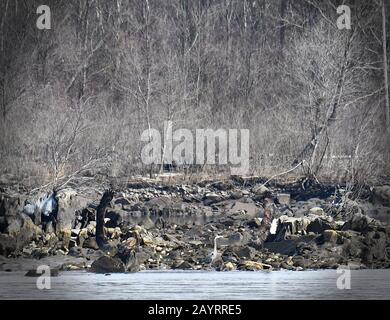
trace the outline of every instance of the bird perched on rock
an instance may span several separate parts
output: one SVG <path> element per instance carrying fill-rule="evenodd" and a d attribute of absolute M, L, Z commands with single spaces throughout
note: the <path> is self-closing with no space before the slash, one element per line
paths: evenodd
<path fill-rule="evenodd" d="M 257 243 L 260 247 L 263 247 L 264 243 L 268 237 L 270 233 L 270 231 L 274 217 L 276 205 L 274 204 L 279 202 L 278 201 L 276 197 L 269 191 L 267 191 L 263 196 L 263 200 L 264 216 L 261 222 L 259 229 Z"/>

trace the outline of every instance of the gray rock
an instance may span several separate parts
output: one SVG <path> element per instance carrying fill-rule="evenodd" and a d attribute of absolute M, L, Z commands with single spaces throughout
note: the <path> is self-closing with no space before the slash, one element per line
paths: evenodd
<path fill-rule="evenodd" d="M 257 251 L 253 248 L 248 246 L 244 247 L 240 247 L 233 249 L 233 251 L 236 255 L 238 257 L 244 259 L 248 259 L 252 260 L 254 257 Z"/>
<path fill-rule="evenodd" d="M 124 273 L 126 270 L 124 263 L 118 258 L 104 255 L 99 258 L 92 263 L 90 270 L 90 272 L 97 273 Z"/>
<path fill-rule="evenodd" d="M 85 239 L 83 243 L 82 247 L 85 248 L 96 250 L 100 249 L 99 248 L 98 243 L 97 245 L 96 238 L 94 237 L 90 237 L 86 239 Z"/>
<path fill-rule="evenodd" d="M 281 194 L 277 194 L 277 198 L 280 204 L 283 205 L 289 205 L 290 203 L 290 194 L 284 193 L 279 193 Z"/>
<path fill-rule="evenodd" d="M 40 273 L 35 269 L 31 269 L 30 271 L 29 269 L 25 275 L 27 277 L 38 277 L 42 276 L 42 273 Z M 55 268 L 50 268 L 50 277 L 55 277 L 59 276 L 59 270 Z M 44 274 L 47 275 L 49 274 Z"/>
<path fill-rule="evenodd" d="M 76 218 L 75 211 L 86 207 L 91 200 L 79 194 L 76 190 L 70 189 L 64 189 L 59 191 L 57 195 L 58 203 L 58 209 L 57 220 L 58 224 L 57 226 L 57 230 L 66 229 L 72 229 L 75 224 Z"/>
<path fill-rule="evenodd" d="M 333 230 L 337 228 L 337 226 L 335 223 L 331 223 L 324 220 L 325 219 L 318 218 L 308 224 L 306 231 L 308 232 L 312 232 L 316 234 L 321 234 L 326 230 Z"/>
<path fill-rule="evenodd" d="M 262 185 L 257 185 L 252 188 L 252 192 L 256 195 L 262 195 L 271 190 L 268 189 L 268 188 Z"/>

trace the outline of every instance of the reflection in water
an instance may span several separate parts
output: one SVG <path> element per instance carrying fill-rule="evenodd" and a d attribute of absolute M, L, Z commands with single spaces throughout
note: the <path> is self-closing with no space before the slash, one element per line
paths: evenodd
<path fill-rule="evenodd" d="M 259 272 L 219 272 L 189 271 L 185 272 L 171 271 L 148 271 L 131 274 L 116 274 L 106 275 L 83 272 L 64 272 L 58 277 L 52 277 L 51 290 L 37 290 L 36 285 L 37 278 L 24 277 L 22 273 L 12 273 L 0 272 L 0 299 L 7 299 L 390 299 L 390 270 L 362 270 L 352 271 L 351 290 L 338 290 L 336 283 L 338 275 L 336 270 L 322 270 L 297 272 L 289 271 Z"/>

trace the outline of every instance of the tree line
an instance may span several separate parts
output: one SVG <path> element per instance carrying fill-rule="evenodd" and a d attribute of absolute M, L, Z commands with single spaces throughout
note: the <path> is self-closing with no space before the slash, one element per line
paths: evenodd
<path fill-rule="evenodd" d="M 145 129 L 162 129 L 164 121 L 171 121 L 174 127 L 194 130 L 198 128 L 233 128 L 250 130 L 250 166 L 252 174 L 267 175 L 292 167 L 290 158 L 307 163 L 306 173 L 319 179 L 339 179 L 349 183 L 375 183 L 389 178 L 389 147 L 390 137 L 388 85 L 388 8 L 385 1 L 350 1 L 351 15 L 351 30 L 337 28 L 338 8 L 342 1 L 296 0 L 94 0 L 45 1 L 51 12 L 51 30 L 41 30 L 36 27 L 38 1 L 2 0 L 0 20 L 0 103 L 1 107 L 0 136 L 1 174 L 15 174 L 21 179 L 33 179 L 33 184 L 68 178 L 87 169 L 101 170 L 110 175 L 125 176 L 148 173 L 151 169 L 142 163 L 140 156 L 143 143 L 139 138 Z"/>

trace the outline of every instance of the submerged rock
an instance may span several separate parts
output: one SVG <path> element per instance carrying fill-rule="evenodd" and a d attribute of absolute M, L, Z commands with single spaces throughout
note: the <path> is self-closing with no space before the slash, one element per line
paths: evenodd
<path fill-rule="evenodd" d="M 39 277 L 43 275 L 43 273 L 39 272 L 35 269 L 30 269 L 32 270 L 28 270 L 28 272 L 24 275 L 27 277 Z M 50 268 L 50 273 L 50 277 L 55 277 L 59 276 L 59 270 L 55 268 Z M 47 274 L 45 273 L 46 276 L 49 276 L 49 274 Z"/>

